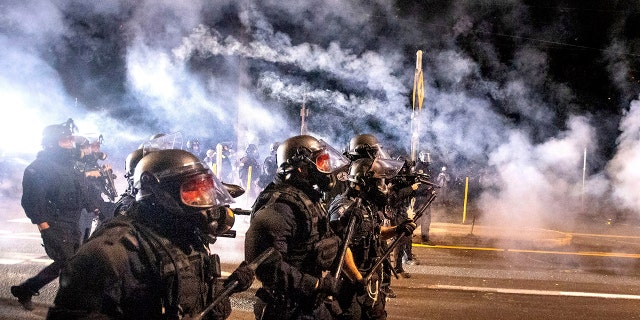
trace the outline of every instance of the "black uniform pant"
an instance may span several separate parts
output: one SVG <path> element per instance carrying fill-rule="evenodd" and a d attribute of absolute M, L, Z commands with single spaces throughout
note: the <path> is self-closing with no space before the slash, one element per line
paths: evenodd
<path fill-rule="evenodd" d="M 387 314 L 385 309 L 386 303 L 386 294 L 380 282 L 384 280 L 379 278 L 369 283 L 363 288 L 359 288 L 348 280 L 343 281 L 338 296 L 338 300 L 343 313 L 336 319 L 345 320 L 383 320 L 387 318 Z M 384 275 L 379 274 L 379 277 Z"/>
<path fill-rule="evenodd" d="M 415 221 L 416 223 L 420 228 L 421 238 L 422 242 L 426 242 L 429 241 L 429 232 L 431 221 L 431 208 L 427 208 L 421 216 Z"/>
<path fill-rule="evenodd" d="M 394 251 L 395 259 L 395 264 L 394 268 L 396 272 L 403 272 L 403 259 L 408 260 L 412 260 L 412 238 L 409 236 L 403 236 L 399 241 Z"/>
<path fill-rule="evenodd" d="M 47 254 L 54 262 L 40 271 L 39 273 L 25 281 L 21 286 L 25 287 L 35 293 L 58 277 L 70 258 L 73 256 L 78 249 L 80 244 L 80 235 L 77 224 L 67 223 L 61 223 L 53 222 L 48 229 L 42 230 L 41 234 L 45 250 Z"/>

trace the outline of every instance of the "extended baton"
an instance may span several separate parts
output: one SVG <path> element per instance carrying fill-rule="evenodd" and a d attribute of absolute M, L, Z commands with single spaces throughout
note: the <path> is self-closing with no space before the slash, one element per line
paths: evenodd
<path fill-rule="evenodd" d="M 352 215 L 348 223 L 347 230 L 341 249 L 340 254 L 340 259 L 335 272 L 334 277 L 339 280 L 346 253 L 350 241 L 349 241 L 354 229 L 356 219 L 355 215 Z"/>
<path fill-rule="evenodd" d="M 211 303 L 211 304 L 200 313 L 192 319 L 195 320 L 200 320 L 218 304 L 225 298 L 231 294 L 232 292 L 239 284 L 237 280 L 234 281 L 226 285 L 223 290 Z M 270 247 L 262 253 L 251 262 L 247 266 L 253 271 L 255 271 L 257 267 L 261 264 L 266 260 L 274 255 L 277 251 L 272 247 Z"/>
<path fill-rule="evenodd" d="M 381 255 L 370 269 L 368 273 L 364 276 L 365 282 L 368 281 L 377 269 L 385 260 L 395 248 L 406 235 L 402 234 L 397 236 L 384 253 Z M 414 221 L 420 218 L 420 217 L 436 197 L 436 192 L 434 191 L 431 196 L 423 207 L 419 211 L 414 217 Z"/>

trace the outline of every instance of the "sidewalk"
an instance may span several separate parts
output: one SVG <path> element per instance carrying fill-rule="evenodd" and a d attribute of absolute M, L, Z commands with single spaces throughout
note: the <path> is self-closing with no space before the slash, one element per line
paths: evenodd
<path fill-rule="evenodd" d="M 615 251 L 640 252 L 640 225 L 632 224 L 623 224 L 607 225 L 603 223 L 587 223 L 579 225 L 577 230 L 563 231 L 539 228 L 529 228 L 525 227 L 511 228 L 480 224 L 441 222 L 431 222 L 430 239 L 433 246 L 457 246 L 503 248 L 507 249 L 512 248 L 538 250 L 564 250 L 574 246 L 595 251 Z M 420 230 L 416 230 L 413 238 L 414 244 L 420 244 Z"/>
<path fill-rule="evenodd" d="M 447 246 L 445 245 L 458 246 L 471 246 L 475 247 L 482 246 L 501 247 L 518 245 L 518 247 L 531 248 L 555 248 L 570 245 L 573 237 L 572 234 L 558 231 L 533 228 L 520 228 L 516 229 L 485 225 L 473 224 L 461 224 L 436 222 L 431 224 L 430 233 L 430 239 L 436 245 Z M 413 238 L 419 240 L 419 236 Z"/>

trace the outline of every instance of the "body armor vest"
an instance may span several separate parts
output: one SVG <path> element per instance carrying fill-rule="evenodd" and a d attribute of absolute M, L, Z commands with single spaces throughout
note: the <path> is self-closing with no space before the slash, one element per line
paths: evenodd
<path fill-rule="evenodd" d="M 117 227 L 125 227 L 130 230 L 124 238 L 118 241 L 124 241 L 126 246 L 132 246 L 142 253 L 141 261 L 149 267 L 154 287 L 161 293 L 161 301 L 158 301 L 158 312 L 168 319 L 178 319 L 186 315 L 192 316 L 201 311 L 213 300 L 215 282 L 220 276 L 220 263 L 217 255 L 209 255 L 207 248 L 197 248 L 193 246 L 178 246 L 146 226 L 139 223 L 127 216 L 122 216 L 104 226 L 100 233 L 105 232 L 108 228 Z"/>
<path fill-rule="evenodd" d="M 380 228 L 381 222 L 377 212 L 373 210 L 374 206 L 370 205 L 366 205 L 366 202 L 355 208 L 349 213 L 344 212 L 356 199 L 341 194 L 336 197 L 332 203 L 330 208 L 331 218 L 332 221 L 339 220 L 344 230 L 351 215 L 356 214 L 356 223 L 350 241 L 350 247 L 356 264 L 361 271 L 366 270 L 375 262 L 375 258 L 379 255 L 381 249 Z M 343 218 L 343 214 L 350 215 Z"/>
<path fill-rule="evenodd" d="M 270 184 L 259 196 L 254 205 L 253 212 L 257 214 L 259 210 L 273 205 L 278 202 L 285 203 L 291 207 L 299 226 L 292 242 L 288 244 L 289 252 L 287 252 L 285 258 L 288 263 L 306 273 L 318 275 L 329 266 L 319 264 L 317 248 L 319 243 L 323 240 L 328 239 L 328 235 L 332 235 L 329 229 L 327 212 L 319 203 L 315 203 L 305 194 L 299 190 L 286 184 Z"/>

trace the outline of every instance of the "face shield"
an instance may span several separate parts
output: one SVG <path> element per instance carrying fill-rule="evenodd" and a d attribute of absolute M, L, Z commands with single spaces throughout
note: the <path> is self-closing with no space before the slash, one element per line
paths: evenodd
<path fill-rule="evenodd" d="M 400 171 L 404 165 L 404 161 L 399 160 L 379 158 L 375 158 L 373 162 L 369 171 L 373 173 L 372 177 L 380 179 L 389 179 L 395 177 Z"/>
<path fill-rule="evenodd" d="M 182 149 L 182 134 L 183 133 L 179 132 L 163 135 L 143 143 L 140 148 L 143 149 L 143 156 L 151 152 L 155 151 L 171 149 Z"/>
<path fill-rule="evenodd" d="M 376 154 L 375 153 L 375 158 L 378 159 L 391 159 L 391 156 L 380 146 L 378 146 Z"/>
<path fill-rule="evenodd" d="M 375 158 L 368 171 L 368 187 L 367 191 L 368 195 L 373 201 L 375 203 L 380 206 L 384 205 L 389 188 L 386 182 L 397 175 L 403 167 L 404 163 L 403 161 L 391 159 L 387 159 Z"/>
<path fill-rule="evenodd" d="M 233 202 L 233 199 L 224 186 L 212 174 L 205 174 L 196 176 L 183 182 L 180 187 L 180 199 L 182 203 L 190 207 L 197 208 L 207 208 L 215 206 L 224 206 Z"/>
<path fill-rule="evenodd" d="M 60 148 L 67 149 L 72 149 L 76 148 L 76 144 L 75 137 L 70 135 L 68 136 L 64 136 L 59 138 L 58 141 L 58 145 Z"/>
<path fill-rule="evenodd" d="M 322 140 L 319 141 L 323 149 L 317 153 L 315 159 L 315 164 L 318 170 L 323 173 L 329 174 L 333 173 L 349 164 L 349 160 L 345 157 L 338 151 L 332 147 Z"/>

